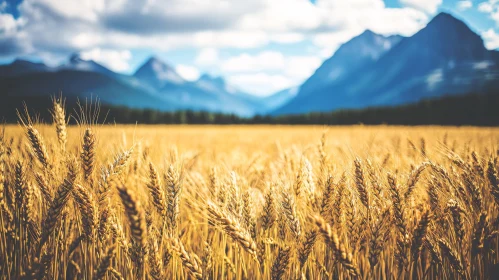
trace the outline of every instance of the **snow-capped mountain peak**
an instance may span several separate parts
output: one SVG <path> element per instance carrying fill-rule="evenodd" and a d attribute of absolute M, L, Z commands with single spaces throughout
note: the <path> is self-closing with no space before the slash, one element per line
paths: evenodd
<path fill-rule="evenodd" d="M 160 89 L 164 87 L 169 84 L 177 85 L 186 83 L 186 81 L 176 72 L 174 68 L 166 63 L 155 57 L 151 57 L 135 72 L 134 76 L 147 84 L 152 87 L 156 89 Z"/>

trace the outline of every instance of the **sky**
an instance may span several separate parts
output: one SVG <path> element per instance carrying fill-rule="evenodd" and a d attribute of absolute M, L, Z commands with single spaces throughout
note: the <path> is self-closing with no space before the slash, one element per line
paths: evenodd
<path fill-rule="evenodd" d="M 262 96 L 299 85 L 315 71 L 341 44 L 368 29 L 380 34 L 410 36 L 422 28 L 438 13 L 442 11 L 450 13 L 464 21 L 484 39 L 486 47 L 490 49 L 499 49 L 499 0 L 462 1 L 450 0 L 180 0 L 0 0 L 0 64 L 8 63 L 18 58 L 40 61 L 53 66 L 64 63 L 72 53 L 78 53 L 85 59 L 92 59 L 117 72 L 131 74 L 151 56 L 155 56 L 173 66 L 186 80 L 195 80 L 204 73 L 225 78 L 233 85 L 249 93 Z"/>

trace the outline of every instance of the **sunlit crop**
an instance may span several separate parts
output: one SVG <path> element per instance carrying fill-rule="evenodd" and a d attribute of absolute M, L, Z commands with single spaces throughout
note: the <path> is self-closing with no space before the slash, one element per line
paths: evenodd
<path fill-rule="evenodd" d="M 37 124 L 21 114 L 22 123 L 4 127 L 0 144 L 0 269 L 3 279 L 338 279 L 490 279 L 499 260 L 499 199 L 498 156 L 499 130 L 489 128 L 407 127 L 191 126 L 111 126 L 91 125 L 85 120 L 77 126 L 66 126 L 68 117 L 60 103 L 54 103 L 54 125 Z"/>

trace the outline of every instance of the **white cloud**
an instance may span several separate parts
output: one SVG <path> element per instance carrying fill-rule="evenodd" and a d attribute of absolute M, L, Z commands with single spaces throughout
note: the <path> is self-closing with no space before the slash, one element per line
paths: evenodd
<path fill-rule="evenodd" d="M 192 66 L 186 65 L 179 64 L 181 65 L 177 65 L 175 69 L 177 73 L 181 76 L 186 80 L 190 81 L 194 81 L 200 78 L 200 72 L 196 67 Z"/>
<path fill-rule="evenodd" d="M 63 2 L 56 0 L 24 0 L 19 7 L 22 18 L 26 19 L 27 24 L 21 30 L 27 34 L 24 39 L 38 51 L 70 52 L 96 48 L 107 49 L 124 49 L 144 48 L 163 51 L 187 47 L 204 48 L 236 48 L 249 49 L 264 46 L 271 42 L 284 43 L 294 43 L 318 36 L 340 33 L 345 35 L 326 47 L 331 49 L 367 28 L 386 34 L 400 33 L 406 35 L 414 33 L 426 23 L 427 19 L 423 13 L 414 8 L 387 8 L 382 0 L 317 0 L 315 5 L 308 0 L 255 0 L 251 1 L 235 0 L 169 0 L 165 1 L 143 0 L 67 0 Z"/>
<path fill-rule="evenodd" d="M 272 36 L 271 40 L 275 42 L 284 44 L 301 42 L 302 41 L 305 39 L 305 35 L 303 34 L 298 33 L 294 32 L 296 33 L 287 33 L 277 34 L 273 36 Z"/>
<path fill-rule="evenodd" d="M 219 54 L 217 49 L 213 48 L 205 48 L 200 51 L 195 60 L 195 63 L 199 65 L 203 65 L 208 66 L 216 64 L 219 60 Z"/>
<path fill-rule="evenodd" d="M 314 44 L 324 50 L 325 53 L 331 53 L 336 50 L 339 46 L 358 34 L 362 33 L 365 29 L 369 29 L 377 33 L 387 35 L 399 34 L 405 36 L 411 36 L 425 26 L 429 18 L 425 13 L 413 8 L 387 8 L 373 3 L 369 10 L 363 10 L 363 6 L 359 9 L 354 11 L 350 10 L 346 15 L 352 15 L 355 20 L 350 21 L 346 20 L 348 27 L 340 28 L 336 30 L 328 30 L 315 34 L 312 38 Z M 342 14 L 342 11 L 337 12 Z"/>
<path fill-rule="evenodd" d="M 229 83 L 231 83 L 243 88 L 247 91 L 260 96 L 266 96 L 276 92 L 280 90 L 285 89 L 291 87 L 295 85 L 295 81 L 283 75 L 275 75 L 263 73 L 257 73 L 255 74 L 244 74 L 229 76 L 228 79 Z"/>
<path fill-rule="evenodd" d="M 399 34 L 406 36 L 411 36 L 425 26 L 429 19 L 428 15 L 421 11 L 411 8 L 394 8 L 392 9 L 383 9 L 375 13 L 365 15 L 362 20 L 364 29 L 369 29 L 377 33 L 387 35 Z"/>
<path fill-rule="evenodd" d="M 84 60 L 93 60 L 97 62 L 101 63 L 106 66 L 115 71 L 126 71 L 130 69 L 129 61 L 132 57 L 130 51 L 126 50 L 121 51 L 106 49 L 102 49 L 97 48 L 87 51 L 81 52 L 80 55 Z"/>
<path fill-rule="evenodd" d="M 483 39 L 484 39 L 486 48 L 491 49 L 495 49 L 499 48 L 499 34 L 495 32 L 495 30 L 491 28 L 481 34 Z"/>
<path fill-rule="evenodd" d="M 255 72 L 267 70 L 276 70 L 283 69 L 285 65 L 285 59 L 283 54 L 279 52 L 273 51 L 264 51 L 256 55 L 250 55 L 247 53 L 242 54 L 228 59 L 222 63 L 221 70 L 228 72 Z"/>
<path fill-rule="evenodd" d="M 498 26 L 499 24 L 499 0 L 490 0 L 481 3 L 477 6 L 479 11 L 484 13 L 489 14 L 490 18 L 495 21 Z"/>
<path fill-rule="evenodd" d="M 406 5 L 404 6 L 412 7 L 419 10 L 423 11 L 427 13 L 432 14 L 436 13 L 438 7 L 442 4 L 442 0 L 400 0 L 401 4 Z"/>
<path fill-rule="evenodd" d="M 244 29 L 257 30 L 269 30 L 285 32 L 292 30 L 311 30 L 320 26 L 323 19 L 323 15 L 320 15 L 320 2 L 331 2 L 331 0 L 318 0 L 315 6 L 308 0 L 265 0 L 255 2 L 261 2 L 261 7 L 257 12 L 245 14 L 240 21 L 239 26 Z"/>
<path fill-rule="evenodd" d="M 76 48 L 89 48 L 93 46 L 102 46 L 116 48 L 125 48 L 129 49 L 138 48 L 145 48 L 160 51 L 166 51 L 191 47 L 198 48 L 220 48 L 222 47 L 247 49 L 262 46 L 269 42 L 268 35 L 262 32 L 245 32 L 223 31 L 213 32 L 215 31 L 207 31 L 190 34 L 176 33 L 161 35 L 157 34 L 153 35 L 143 35 L 118 32 L 107 32 L 101 33 L 83 32 L 73 36 L 67 35 L 70 39 L 69 46 Z M 60 40 L 57 42 L 66 43 Z"/>
<path fill-rule="evenodd" d="M 298 79 L 297 83 L 308 77 L 320 66 L 322 59 L 318 56 L 285 56 L 281 53 L 276 51 L 264 51 L 254 55 L 244 53 L 238 56 L 231 57 L 221 63 L 221 70 L 225 72 L 242 73 L 269 72 L 277 72 L 282 73 L 291 79 Z"/>
<path fill-rule="evenodd" d="M 487 13 L 491 13 L 494 9 L 494 5 L 493 1 L 489 1 L 487 2 L 483 2 L 478 5 L 478 9 L 480 12 Z"/>
<path fill-rule="evenodd" d="M 456 5 L 458 10 L 460 11 L 464 11 L 469 9 L 473 7 L 473 5 L 472 1 L 467 0 L 465 1 L 458 1 L 457 5 Z"/>
<path fill-rule="evenodd" d="M 322 63 L 322 59 L 318 57 L 312 56 L 292 56 L 286 59 L 287 64 L 285 70 L 284 68 L 284 73 L 288 76 L 294 79 L 298 82 L 302 82 L 305 79 L 311 76 L 315 71 Z"/>
<path fill-rule="evenodd" d="M 96 34 L 94 34 L 89 32 L 87 33 L 80 33 L 75 36 L 71 39 L 71 44 L 75 47 L 81 49 L 83 49 L 91 47 L 97 45 L 99 45 L 99 41 L 100 43 L 102 39 Z"/>
<path fill-rule="evenodd" d="M 269 34 L 263 31 L 235 31 L 230 30 L 226 31 L 208 31 L 198 32 L 193 34 L 192 38 L 187 37 L 189 43 L 192 43 L 199 47 L 207 46 L 205 47 L 220 47 L 249 48 L 253 48 L 265 45 L 269 42 Z"/>
<path fill-rule="evenodd" d="M 103 12 L 105 8 L 106 0 L 86 0 L 78 1 L 78 3 L 71 3 L 71 1 L 49 0 L 43 0 L 31 1 L 27 1 L 32 2 L 42 6 L 50 7 L 54 12 L 61 16 L 73 19 L 79 19 L 86 20 L 94 22 L 98 20 L 99 13 Z"/>
<path fill-rule="evenodd" d="M 0 14 L 0 34 L 13 34 L 25 24 L 25 22 L 22 18 L 20 19 L 16 19 L 10 14 Z"/>
<path fill-rule="evenodd" d="M 221 61 L 221 70 L 229 75 L 230 81 L 240 88 L 243 88 L 250 92 L 258 94 L 269 94 L 287 88 L 301 84 L 306 79 L 311 76 L 314 72 L 322 63 L 322 59 L 319 55 L 300 56 L 290 55 L 286 56 L 279 52 L 275 51 L 264 51 L 253 55 L 246 53 L 237 56 L 231 57 L 224 61 Z"/>
<path fill-rule="evenodd" d="M 336 50 L 336 48 L 326 47 L 318 50 L 317 52 L 322 59 L 326 59 L 332 56 Z"/>

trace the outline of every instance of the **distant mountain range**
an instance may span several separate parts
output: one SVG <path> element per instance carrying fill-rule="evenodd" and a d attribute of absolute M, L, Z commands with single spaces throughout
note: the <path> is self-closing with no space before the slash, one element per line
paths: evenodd
<path fill-rule="evenodd" d="M 192 110 L 231 113 L 243 116 L 249 116 L 268 113 L 286 102 L 293 96 L 293 92 L 284 91 L 273 96 L 265 97 L 257 97 L 242 91 L 229 84 L 221 77 L 213 77 L 207 74 L 203 75 L 196 81 L 186 81 L 177 73 L 173 67 L 155 57 L 151 57 L 131 76 L 116 73 L 93 61 L 84 60 L 77 55 L 72 55 L 66 64 L 56 67 L 50 67 L 46 65 L 18 59 L 10 64 L 0 66 L 0 96 L 7 99 L 26 99 L 57 95 L 61 92 L 71 101 L 88 99 L 98 97 L 104 104 L 142 109 L 146 108 L 164 111 L 185 110 Z"/>
<path fill-rule="evenodd" d="M 264 98 L 254 96 L 229 84 L 221 77 L 215 77 L 205 74 L 196 81 L 187 81 L 180 76 L 173 67 L 155 57 L 151 57 L 132 75 L 118 74 L 95 62 L 86 60 L 77 55 L 71 56 L 67 63 L 57 67 L 21 60 L 0 66 L 0 97 L 5 98 L 24 98 L 49 96 L 61 92 L 69 99 L 84 99 L 95 95 L 104 103 L 111 105 L 154 109 L 164 111 L 183 110 L 187 109 L 236 114 L 242 116 L 251 116 L 257 114 L 269 114 L 276 115 L 328 111 L 340 109 L 398 105 L 416 102 L 424 99 L 471 92 L 489 92 L 499 89 L 499 52 L 485 49 L 482 38 L 468 28 L 466 24 L 447 13 L 440 13 L 421 30 L 411 37 L 392 36 L 386 37 L 368 30 L 342 45 L 331 58 L 327 59 L 301 86 L 284 90 Z"/>
<path fill-rule="evenodd" d="M 339 109 L 397 105 L 416 102 L 425 98 L 433 98 L 460 93 L 492 91 L 499 88 L 498 72 L 499 68 L 499 52 L 486 50 L 483 40 L 463 22 L 446 13 L 440 13 L 421 30 L 411 37 L 383 37 L 367 31 L 345 44 L 312 75 L 301 87 L 297 95 L 289 102 L 273 112 L 274 115 L 306 113 L 312 111 L 331 111 Z"/>

